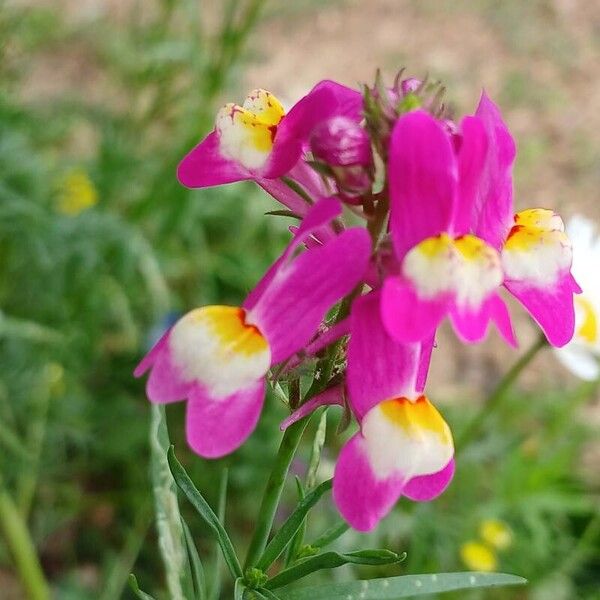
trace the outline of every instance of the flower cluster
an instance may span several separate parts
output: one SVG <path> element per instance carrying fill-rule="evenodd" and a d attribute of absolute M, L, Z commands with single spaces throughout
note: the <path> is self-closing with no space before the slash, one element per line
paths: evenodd
<path fill-rule="evenodd" d="M 260 415 L 267 381 L 294 377 L 317 356 L 330 358 L 330 368 L 319 371 L 318 394 L 303 398 L 282 429 L 324 404 L 343 404 L 357 420 L 358 432 L 343 446 L 335 467 L 333 497 L 343 517 L 357 530 L 372 530 L 402 495 L 417 502 L 434 499 L 450 484 L 455 468 L 451 429 L 424 392 L 437 327 L 447 317 L 460 340 L 470 343 L 482 340 L 492 322 L 509 345 L 517 346 L 510 315 L 501 294 L 503 288 L 525 307 L 554 346 L 564 346 L 573 336 L 575 325 L 574 295 L 580 291 L 571 273 L 572 250 L 560 217 L 549 209 L 536 208 L 514 213 L 512 175 L 516 146 L 497 106 L 484 93 L 474 114 L 457 121 L 449 117 L 442 102 L 441 87 L 420 80 L 400 78 L 389 88 L 380 81 L 360 92 L 331 81 L 321 82 L 287 112 L 271 93 L 260 89 L 249 94 L 242 105 L 227 104 L 217 113 L 215 129 L 182 160 L 178 170 L 179 181 L 192 189 L 250 179 L 258 183 L 300 221 L 288 246 L 239 307 L 210 306 L 193 309 L 168 330 L 135 370 L 137 377 L 150 370 L 146 393 L 151 402 L 187 401 L 187 439 L 201 457 L 220 457 L 238 448 L 252 432 Z M 327 321 L 333 307 L 341 302 L 337 315 Z M 347 227 L 342 216 L 351 221 L 362 225 Z"/>

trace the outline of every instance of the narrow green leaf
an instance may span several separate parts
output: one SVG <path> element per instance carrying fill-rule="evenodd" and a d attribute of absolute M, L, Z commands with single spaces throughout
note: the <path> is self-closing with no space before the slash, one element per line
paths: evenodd
<path fill-rule="evenodd" d="M 319 174 L 323 176 L 329 177 L 333 177 L 333 172 L 330 166 L 315 160 L 306 160 L 305 162 Z"/>
<path fill-rule="evenodd" d="M 311 205 L 315 202 L 302 186 L 292 179 L 284 176 L 281 179 L 289 188 L 297 194 L 309 204 Z"/>
<path fill-rule="evenodd" d="M 188 526 L 182 516 L 182 522 L 192 577 L 196 600 L 206 600 L 206 581 L 203 567 L 190 531 Z"/>
<path fill-rule="evenodd" d="M 291 543 L 288 544 L 287 550 L 284 563 L 287 568 L 295 558 L 302 545 L 306 531 L 306 516 L 300 526 L 292 538 Z M 296 476 L 296 481 L 299 503 L 305 498 L 305 491 L 301 480 Z"/>
<path fill-rule="evenodd" d="M 129 574 L 129 584 L 130 588 L 134 593 L 139 600 L 156 600 L 151 596 L 140 589 L 137 580 L 134 574 Z"/>
<path fill-rule="evenodd" d="M 306 576 L 316 571 L 326 569 L 331 569 L 348 564 L 378 565 L 391 564 L 404 560 L 405 554 L 400 555 L 391 551 L 383 549 L 378 549 L 374 550 L 364 550 L 343 554 L 335 552 L 328 552 L 302 560 L 295 565 L 282 571 L 266 583 L 264 587 L 270 589 L 276 589 Z M 318 597 L 329 598 L 329 596 L 323 595 Z"/>
<path fill-rule="evenodd" d="M 514 575 L 498 573 L 462 572 L 402 576 L 398 577 L 363 580 L 344 583 L 328 584 L 321 586 L 312 586 L 291 590 L 282 595 L 282 600 L 313 600 L 317 598 L 327 598 L 327 600 L 346 600 L 350 597 L 365 600 L 398 600 L 398 599 L 466 589 L 475 589 L 519 585 L 523 585 L 528 582 L 523 578 Z"/>
<path fill-rule="evenodd" d="M 214 533 L 218 541 L 226 563 L 233 577 L 237 578 L 242 577 L 242 570 L 230 539 L 227 533 L 217 517 L 205 499 L 196 488 L 186 472 L 175 456 L 173 446 L 168 449 L 168 463 L 175 481 L 184 494 L 188 499 Z"/>
<path fill-rule="evenodd" d="M 293 512 L 274 536 L 258 561 L 256 566 L 265 572 L 271 564 L 278 558 L 292 538 L 301 526 L 309 510 L 318 502 L 322 495 L 332 487 L 332 480 L 331 479 L 322 483 L 306 495 L 298 504 Z"/>
<path fill-rule="evenodd" d="M 270 590 L 263 588 L 259 588 L 259 589 L 255 591 L 258 593 L 260 598 L 263 598 L 267 600 L 282 600 L 275 593 Z"/>
<path fill-rule="evenodd" d="M 164 406 L 155 404 L 151 406 L 150 442 L 151 456 L 151 473 L 159 548 L 165 568 L 166 582 L 170 597 L 176 600 L 183 600 L 193 588 L 187 555 L 184 533 L 179 508 L 177 496 L 177 487 L 171 473 L 167 459 L 167 451 L 170 444 Z"/>
<path fill-rule="evenodd" d="M 325 547 L 337 539 L 347 531 L 350 527 L 345 521 L 341 520 L 339 523 L 335 524 L 323 532 L 324 533 L 309 545 L 316 548 L 323 548 Z"/>
<path fill-rule="evenodd" d="M 224 468 L 221 474 L 219 482 L 217 514 L 218 519 L 221 524 L 225 524 L 225 517 L 228 481 L 228 469 Z M 214 574 L 211 587 L 211 595 L 212 600 L 219 600 L 221 589 L 221 555 L 219 543 L 217 541 L 214 553 L 215 556 L 213 570 Z"/>
<path fill-rule="evenodd" d="M 242 578 L 241 577 L 236 579 L 234 589 L 234 600 L 244 600 L 244 593 L 247 589 Z"/>
<path fill-rule="evenodd" d="M 326 439 L 327 423 L 327 409 L 325 409 L 320 417 L 319 424 L 316 431 L 312 446 L 311 453 L 306 481 L 306 485 L 307 489 L 313 488 L 316 481 L 317 472 L 320 462 L 322 450 Z"/>
<path fill-rule="evenodd" d="M 265 215 L 274 216 L 281 216 L 293 218 L 300 220 L 303 218 L 296 213 L 290 210 L 284 209 L 280 209 L 282 210 L 277 210 L 269 211 L 264 213 Z"/>

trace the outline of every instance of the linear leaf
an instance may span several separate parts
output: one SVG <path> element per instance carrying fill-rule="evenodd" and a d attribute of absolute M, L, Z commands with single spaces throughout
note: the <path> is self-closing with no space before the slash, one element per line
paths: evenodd
<path fill-rule="evenodd" d="M 523 578 L 514 575 L 498 573 L 468 572 L 460 573 L 446 573 L 402 576 L 398 577 L 374 579 L 299 588 L 288 592 L 281 596 L 283 600 L 313 600 L 317 598 L 327 598 L 327 600 L 345 600 L 349 597 L 365 600 L 398 600 L 398 599 L 465 589 L 474 589 L 518 585 L 523 585 L 528 582 Z"/>
<path fill-rule="evenodd" d="M 266 212 L 263 214 L 270 216 L 281 216 L 293 218 L 298 220 L 302 220 L 300 219 L 303 218 L 296 213 L 290 210 L 286 209 L 282 209 L 278 210 L 275 210 Z"/>
<path fill-rule="evenodd" d="M 332 485 L 331 479 L 322 483 L 307 494 L 298 504 L 292 513 L 274 536 L 258 561 L 256 567 L 264 571 L 278 558 L 292 538 L 301 526 L 308 512 L 319 500 L 323 494 L 331 489 Z"/>
<path fill-rule="evenodd" d="M 130 588 L 134 593 L 139 600 L 155 600 L 153 597 L 146 593 L 141 590 L 140 589 L 138 584 L 137 579 L 134 574 L 130 574 L 129 578 L 129 582 Z"/>
<path fill-rule="evenodd" d="M 306 516 L 300 526 L 292 538 L 290 543 L 287 545 L 287 549 L 284 564 L 286 568 L 292 563 L 301 547 L 303 542 L 306 531 Z M 299 503 L 305 498 L 305 492 L 304 487 L 300 479 L 296 476 L 296 481 Z"/>
<path fill-rule="evenodd" d="M 255 592 L 258 593 L 260 598 L 263 598 L 267 600 L 281 600 L 280 597 L 270 590 L 264 588 L 260 588 Z"/>
<path fill-rule="evenodd" d="M 218 495 L 217 516 L 220 523 L 224 523 L 225 519 L 228 479 L 228 470 L 226 467 L 221 473 L 219 484 Z M 213 567 L 214 576 L 212 583 L 210 597 L 214 600 L 219 600 L 221 589 L 221 555 L 218 541 L 217 543 L 214 552 L 215 557 Z"/>
<path fill-rule="evenodd" d="M 171 471 L 176 483 L 213 532 L 219 542 L 226 563 L 231 572 L 233 577 L 237 578 L 242 577 L 242 569 L 230 539 L 227 533 L 208 503 L 196 488 L 186 472 L 175 456 L 173 446 L 168 449 L 168 461 Z"/>
<path fill-rule="evenodd" d="M 340 521 L 330 527 L 321 534 L 315 541 L 309 545 L 316 548 L 323 548 L 331 543 L 336 540 L 348 530 L 350 526 L 344 521 Z"/>
<path fill-rule="evenodd" d="M 187 548 L 196 600 L 206 600 L 206 583 L 204 571 L 199 555 L 188 526 L 182 516 L 182 522 L 186 545 Z"/>
<path fill-rule="evenodd" d="M 293 581 L 297 580 L 306 576 L 315 571 L 326 569 L 331 569 L 348 564 L 379 565 L 390 564 L 398 562 L 405 558 L 405 554 L 400 555 L 389 550 L 383 549 L 377 549 L 373 550 L 364 550 L 343 554 L 336 552 L 327 552 L 305 559 L 291 567 L 280 572 L 266 583 L 264 587 L 270 589 L 275 589 L 287 585 Z M 313 596 L 325 598 L 329 596 Z"/>
<path fill-rule="evenodd" d="M 165 568 L 166 582 L 170 597 L 174 600 L 183 600 L 193 588 L 187 557 L 187 552 L 177 497 L 177 487 L 171 472 L 167 459 L 167 451 L 170 446 L 166 417 L 164 406 L 155 404 L 151 408 L 150 442 L 151 456 L 151 472 L 159 548 Z"/>

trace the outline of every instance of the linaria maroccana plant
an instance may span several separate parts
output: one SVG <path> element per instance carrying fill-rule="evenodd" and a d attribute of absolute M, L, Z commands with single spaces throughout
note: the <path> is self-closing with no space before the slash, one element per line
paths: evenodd
<path fill-rule="evenodd" d="M 515 144 L 498 108 L 484 92 L 475 113 L 457 122 L 446 113 L 441 86 L 399 76 L 390 88 L 378 77 L 375 85 L 359 92 L 329 80 L 319 83 L 287 112 L 271 93 L 258 88 L 241 105 L 227 104 L 218 112 L 214 131 L 189 152 L 178 167 L 179 182 L 193 189 L 252 179 L 286 207 L 276 213 L 294 218 L 291 242 L 239 307 L 207 306 L 191 310 L 168 329 L 135 370 L 136 377 L 148 372 L 147 395 L 153 404 L 186 401 L 186 429 L 189 446 L 203 458 L 219 458 L 235 450 L 250 436 L 259 418 L 267 386 L 288 382 L 290 415 L 280 426 L 285 431 L 264 496 L 243 568 L 225 529 L 170 450 L 169 464 L 176 483 L 214 532 L 235 583 L 235 598 L 398 598 L 465 588 L 523 583 L 522 579 L 511 575 L 468 573 L 409 576 L 305 588 L 288 585 L 316 571 L 346 564 L 391 564 L 403 557 L 384 549 L 339 553 L 297 543 L 308 512 L 329 489 L 346 526 L 338 527 L 333 539 L 348 527 L 370 532 L 403 496 L 417 502 L 433 500 L 450 485 L 456 466 L 452 430 L 424 392 L 438 325 L 447 317 L 459 339 L 466 343 L 480 342 L 492 322 L 509 346 L 517 343 L 508 309 L 499 294 L 502 287 L 515 297 L 539 324 L 549 344 L 559 347 L 569 342 L 575 329 L 574 295 L 581 291 L 571 273 L 572 250 L 560 216 L 542 207 L 514 213 L 512 179 Z M 301 492 L 299 504 L 279 530 L 271 536 L 273 521 L 290 464 L 312 411 L 326 405 L 341 405 L 356 421 L 359 431 L 343 446 L 331 480 Z M 312 382 L 300 389 L 301 375 L 312 369 Z M 204 598 L 203 583 L 196 585 L 196 597 Z M 345 216 L 363 224 L 350 227 Z M 277 561 L 288 548 L 287 561 Z"/>

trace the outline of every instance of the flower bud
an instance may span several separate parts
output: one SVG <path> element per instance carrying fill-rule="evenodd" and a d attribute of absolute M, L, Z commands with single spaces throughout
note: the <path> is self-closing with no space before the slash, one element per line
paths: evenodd
<path fill-rule="evenodd" d="M 310 142 L 311 149 L 316 159 L 333 167 L 362 166 L 370 166 L 372 162 L 371 142 L 365 129 L 353 120 L 343 116 L 337 116 L 321 123 L 313 131 Z"/>
<path fill-rule="evenodd" d="M 408 78 L 403 80 L 402 80 L 400 85 L 402 93 L 405 96 L 414 92 L 422 85 L 422 81 L 416 78 Z"/>

